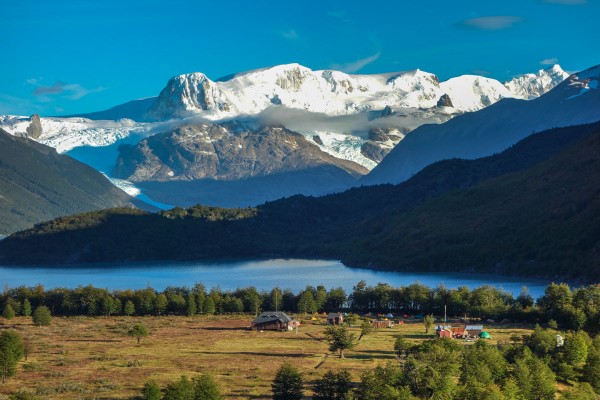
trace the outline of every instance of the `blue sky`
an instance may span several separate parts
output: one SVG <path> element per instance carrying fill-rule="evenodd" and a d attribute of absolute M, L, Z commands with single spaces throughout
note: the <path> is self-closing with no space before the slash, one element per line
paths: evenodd
<path fill-rule="evenodd" d="M 300 2 L 242 1 L 217 2 L 166 0 L 100 0 L 4 1 L 0 26 L 0 114 L 31 114 L 54 115 L 98 111 L 130 100 L 158 95 L 170 77 L 183 73 L 201 71 L 213 79 L 235 72 L 295 61 L 312 69 L 334 68 L 356 73 L 379 73 L 419 68 L 437 74 L 442 80 L 462 74 L 480 74 L 503 80 L 518 74 L 535 71 L 557 61 L 568 72 L 583 69 L 600 63 L 599 0 L 412 1 L 304 1 Z"/>

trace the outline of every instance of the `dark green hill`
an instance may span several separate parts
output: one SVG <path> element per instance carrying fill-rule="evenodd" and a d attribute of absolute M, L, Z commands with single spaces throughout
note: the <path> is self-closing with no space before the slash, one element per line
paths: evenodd
<path fill-rule="evenodd" d="M 37 223 L 55 218 L 59 216 L 111 207 L 131 205 L 132 198 L 112 185 L 105 177 L 95 170 L 67 156 L 59 155 L 54 149 L 25 138 L 15 137 L 0 129 L 0 234 L 5 234 L 28 228 Z"/>
<path fill-rule="evenodd" d="M 600 124 L 557 129 L 530 136 L 502 153 L 477 160 L 448 160 L 432 164 L 403 184 L 356 188 L 343 193 L 317 198 L 297 196 L 268 203 L 256 208 L 224 209 L 199 206 L 154 214 L 118 209 L 62 218 L 14 235 L 0 242 L 0 263 L 63 263 L 104 261 L 171 260 L 258 257 L 326 257 L 340 259 L 350 265 L 401 270 L 445 270 L 480 271 L 529 275 L 585 277 L 593 281 L 599 269 L 600 207 Z"/>

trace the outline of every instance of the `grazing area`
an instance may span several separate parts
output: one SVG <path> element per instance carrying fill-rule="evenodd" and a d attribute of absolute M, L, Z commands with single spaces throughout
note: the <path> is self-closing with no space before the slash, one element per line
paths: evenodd
<path fill-rule="evenodd" d="M 352 350 L 346 350 L 343 360 L 339 358 L 338 352 L 330 352 L 326 337 L 326 315 L 314 319 L 297 316 L 301 322 L 298 332 L 254 331 L 248 330 L 254 315 L 235 315 L 230 316 L 74 317 L 54 317 L 51 326 L 35 326 L 29 317 L 18 317 L 3 321 L 2 330 L 14 329 L 23 339 L 26 346 L 26 357 L 19 363 L 17 374 L 0 387 L 0 398 L 20 390 L 30 392 L 42 399 L 135 398 L 148 380 L 153 379 L 162 387 L 184 375 L 191 377 L 207 372 L 213 375 L 226 399 L 271 398 L 271 383 L 281 363 L 288 362 L 303 373 L 307 396 L 314 382 L 330 370 L 348 369 L 353 382 L 358 383 L 362 374 L 388 362 L 397 362 L 394 346 L 398 334 L 415 344 L 434 337 L 434 331 L 427 335 L 422 321 L 395 324 L 392 328 L 376 329 L 363 337 Z M 487 327 L 493 339 L 489 343 L 507 344 L 512 340 L 532 333 L 532 326 L 520 324 L 499 324 Z M 138 323 L 147 327 L 148 334 L 139 341 L 127 333 Z M 360 323 L 347 329 L 358 337 L 361 331 Z M 471 346 L 473 342 L 455 341 Z"/>

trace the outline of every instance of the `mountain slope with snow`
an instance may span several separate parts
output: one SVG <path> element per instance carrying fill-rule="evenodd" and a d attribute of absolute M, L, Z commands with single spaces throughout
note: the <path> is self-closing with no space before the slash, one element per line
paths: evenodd
<path fill-rule="evenodd" d="M 593 122 L 600 120 L 600 91 L 597 84 L 600 79 L 600 65 L 579 73 L 574 74 L 550 91 L 538 98 L 530 101 L 506 99 L 480 111 L 459 116 L 443 124 L 437 125 L 424 125 L 409 133 L 371 173 L 362 179 L 364 184 L 399 183 L 409 178 L 424 167 L 436 161 L 453 158 L 465 158 L 470 159 L 489 155 L 501 151 L 532 133 L 555 127 L 567 126 Z"/>
<path fill-rule="evenodd" d="M 560 82 L 566 75 L 557 64 L 548 70 L 515 78 L 505 85 L 496 80 L 477 76 L 461 76 L 441 83 L 434 74 L 418 70 L 394 73 L 366 75 L 353 75 L 331 70 L 314 71 L 298 64 L 288 64 L 236 74 L 223 80 L 212 81 L 202 73 L 185 74 L 171 78 L 154 103 L 148 110 L 147 118 L 159 120 L 184 117 L 200 114 L 205 118 L 218 119 L 257 114 L 274 105 L 314 112 L 321 112 L 332 116 L 353 114 L 367 111 L 382 110 L 387 106 L 394 108 L 431 108 L 436 106 L 443 95 L 448 94 L 452 100 L 454 112 L 476 111 L 506 97 L 531 98 L 538 96 Z"/>

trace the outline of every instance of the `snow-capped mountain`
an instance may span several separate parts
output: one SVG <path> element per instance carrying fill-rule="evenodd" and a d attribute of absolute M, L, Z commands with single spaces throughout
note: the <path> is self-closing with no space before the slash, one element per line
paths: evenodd
<path fill-rule="evenodd" d="M 549 68 L 540 70 L 535 74 L 525 74 L 514 78 L 503 85 L 516 97 L 526 99 L 532 99 L 541 96 L 563 81 L 569 76 L 559 65 L 556 64 Z"/>
<path fill-rule="evenodd" d="M 530 99 L 545 93 L 568 76 L 558 65 L 534 74 L 523 75 L 504 84 L 490 78 L 466 75 L 440 82 L 435 74 L 418 70 L 394 73 L 367 75 L 353 75 L 331 70 L 314 71 L 298 64 L 288 64 L 241 73 L 212 82 L 207 76 L 201 73 L 184 74 L 171 78 L 147 113 L 149 119 L 162 120 L 172 118 L 182 118 L 199 114 L 208 119 L 218 119 L 257 114 L 274 105 L 289 108 L 324 113 L 331 116 L 346 115 L 375 110 L 382 110 L 387 106 L 394 108 L 433 108 L 444 94 L 449 96 L 455 112 L 475 111 L 494 103 L 500 99 L 509 97 Z"/>
<path fill-rule="evenodd" d="M 411 132 L 361 181 L 365 184 L 398 183 L 409 178 L 427 165 L 440 160 L 454 158 L 462 158 L 471 159 L 490 155 L 503 150 L 531 134 L 552 128 L 595 122 L 600 120 L 600 90 L 598 90 L 600 78 L 600 65 L 572 75 L 541 97 L 528 101 L 513 99 L 505 99 L 489 107 L 473 113 L 463 114 L 441 125 L 424 125 Z"/>
<path fill-rule="evenodd" d="M 140 134 L 146 131 L 148 124 L 139 123 L 129 119 L 121 119 L 117 121 L 100 120 L 96 121 L 80 117 L 70 118 L 60 118 L 51 117 L 47 118 L 40 118 L 41 126 L 41 134 L 34 138 L 41 143 L 54 148 L 60 153 L 65 153 L 75 148 L 84 146 L 99 147 L 107 146 L 136 133 Z M 27 131 L 32 122 L 32 118 L 9 115 L 0 116 L 0 127 L 9 133 L 16 136 L 28 136 Z"/>
<path fill-rule="evenodd" d="M 551 89 L 566 75 L 559 66 L 519 77 L 505 83 L 479 76 L 464 75 L 441 82 L 435 74 L 419 70 L 371 75 L 356 75 L 330 70 L 314 71 L 298 64 L 289 64 L 239 73 L 213 81 L 201 73 L 184 74 L 171 78 L 158 97 L 132 101 L 103 111 L 62 118 L 0 116 L 0 127 L 17 136 L 27 136 L 64 152 L 110 176 L 115 164 L 120 144 L 136 145 L 140 140 L 158 133 L 170 132 L 182 126 L 204 123 L 218 124 L 237 121 L 253 128 L 281 126 L 302 134 L 306 140 L 333 157 L 357 163 L 371 170 L 411 131 L 425 124 L 440 124 L 466 112 L 480 110 L 504 98 L 533 98 Z M 138 191 L 130 182 L 113 179 L 114 183 L 134 193 Z"/>

